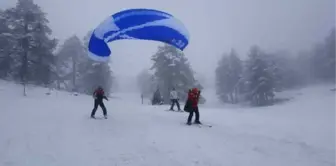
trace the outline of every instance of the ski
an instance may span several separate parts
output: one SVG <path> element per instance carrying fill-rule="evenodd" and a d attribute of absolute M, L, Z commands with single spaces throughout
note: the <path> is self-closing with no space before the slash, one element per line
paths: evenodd
<path fill-rule="evenodd" d="M 212 126 L 213 125 L 205 124 L 200 124 L 198 125 L 203 126 L 211 128 Z"/>
<path fill-rule="evenodd" d="M 207 124 L 197 124 L 193 123 L 189 125 L 186 123 L 184 123 L 184 125 L 191 126 L 196 126 L 200 128 L 205 127 L 211 128 L 212 126 L 213 125 Z"/>
<path fill-rule="evenodd" d="M 105 120 L 109 118 L 105 117 L 89 117 L 90 119 L 97 120 Z"/>
<path fill-rule="evenodd" d="M 186 111 L 179 110 L 181 111 L 176 110 L 178 111 L 174 110 L 164 110 L 170 112 L 175 112 L 184 113 Z"/>
<path fill-rule="evenodd" d="M 201 128 L 202 127 L 206 127 L 211 128 L 212 126 L 213 125 L 205 124 L 193 124 L 191 125 L 196 125 Z"/>

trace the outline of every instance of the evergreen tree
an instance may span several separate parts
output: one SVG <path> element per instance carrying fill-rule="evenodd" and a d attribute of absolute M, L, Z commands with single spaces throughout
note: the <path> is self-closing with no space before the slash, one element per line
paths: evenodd
<path fill-rule="evenodd" d="M 250 98 L 253 103 L 257 105 L 262 105 L 269 104 L 269 103 L 274 96 L 273 89 L 274 89 L 275 81 L 272 65 L 268 62 L 269 55 L 268 55 L 262 51 L 259 47 L 255 46 L 251 48 L 251 49 L 247 63 L 247 79 L 249 83 Z"/>
<path fill-rule="evenodd" d="M 50 83 L 52 78 L 54 57 L 52 53 L 56 46 L 56 40 L 50 38 L 52 31 L 48 26 L 48 22 L 46 15 L 39 6 L 34 3 L 33 0 L 18 0 L 15 7 L 5 10 L 5 14 L 10 31 L 10 35 L 12 47 L 10 51 L 10 56 L 9 65 L 11 69 L 11 75 L 15 80 L 20 79 L 25 85 L 27 81 L 41 85 L 46 85 Z"/>
<path fill-rule="evenodd" d="M 231 50 L 231 51 L 230 55 L 224 55 L 221 60 L 220 60 L 216 69 L 216 82 L 217 94 L 219 97 L 223 102 L 227 102 L 236 103 L 237 101 L 237 96 L 238 94 L 241 81 L 243 68 L 242 66 L 242 62 L 239 58 L 234 50 Z"/>
<path fill-rule="evenodd" d="M 183 53 L 172 46 L 166 44 L 159 47 L 157 53 L 153 55 L 151 59 L 154 63 L 150 70 L 154 70 L 154 76 L 163 97 L 164 103 L 170 103 L 169 95 L 170 89 L 175 88 L 178 92 L 179 98 L 184 101 L 187 97 L 188 89 L 195 87 L 201 89 L 203 88 L 194 77 L 194 73 L 191 68 L 191 67 Z M 203 103 L 205 102 L 205 98 L 201 98 L 200 102 Z"/>
<path fill-rule="evenodd" d="M 80 39 L 75 35 L 67 39 L 62 46 L 57 54 L 57 63 L 58 81 L 59 85 L 62 81 L 65 85 L 66 83 L 67 90 L 73 90 L 77 91 L 78 90 L 78 86 L 77 82 L 79 78 L 78 78 L 80 74 L 80 70 L 79 70 L 81 63 L 86 57 L 86 53 L 83 45 Z"/>
<path fill-rule="evenodd" d="M 13 56 L 12 58 L 13 47 L 16 43 L 12 36 L 11 31 L 9 27 L 6 13 L 0 9 L 0 78 L 6 78 L 10 77 L 11 71 L 11 64 L 13 64 Z"/>
<path fill-rule="evenodd" d="M 272 70 L 275 85 L 274 86 L 275 90 L 279 91 L 289 89 L 295 88 L 302 85 L 303 83 L 304 76 L 300 74 L 300 69 L 301 71 L 304 67 L 306 71 L 307 72 L 304 60 L 300 59 L 300 61 L 299 62 L 298 58 L 284 51 L 280 51 L 275 53 L 274 53 L 269 56 L 270 60 L 269 59 L 271 66 L 271 72 Z"/>
<path fill-rule="evenodd" d="M 32 56 L 30 57 L 31 61 L 35 64 L 32 67 L 32 73 L 33 77 L 32 78 L 37 84 L 42 85 L 49 85 L 53 81 L 52 79 L 56 73 L 56 61 L 53 52 L 55 49 L 57 44 L 57 40 L 55 39 L 49 39 L 49 37 L 48 37 L 51 33 L 51 31 L 47 26 L 42 24 L 43 23 L 38 23 L 34 36 L 34 41 L 32 49 Z"/>

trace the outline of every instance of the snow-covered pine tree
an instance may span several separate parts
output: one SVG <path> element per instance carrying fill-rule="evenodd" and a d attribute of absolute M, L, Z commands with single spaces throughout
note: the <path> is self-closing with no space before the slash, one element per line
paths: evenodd
<path fill-rule="evenodd" d="M 299 62 L 298 57 L 294 56 L 290 54 L 286 51 L 278 51 L 271 54 L 270 53 L 269 59 L 269 63 L 271 66 L 272 71 L 274 79 L 274 87 L 276 91 L 278 91 L 295 88 L 302 85 L 303 83 L 304 77 L 300 74 L 300 70 L 307 67 L 305 67 L 305 62 L 300 60 Z M 308 72 L 308 70 L 305 71 Z"/>
<path fill-rule="evenodd" d="M 219 61 L 218 65 L 216 69 L 216 92 L 221 101 L 226 102 L 236 103 L 237 101 L 237 96 L 239 91 L 240 83 L 242 82 L 241 80 L 243 68 L 242 66 L 242 62 L 237 55 L 237 53 L 232 49 L 229 55 L 224 54 L 220 61 Z"/>
<path fill-rule="evenodd" d="M 10 77 L 11 67 L 12 62 L 13 64 L 13 59 L 11 55 L 12 55 L 13 47 L 16 43 L 17 42 L 13 40 L 13 37 L 10 29 L 8 23 L 7 17 L 4 11 L 0 9 L 0 78 L 4 79 Z"/>
<path fill-rule="evenodd" d="M 269 58 L 267 54 L 262 51 L 259 47 L 255 46 L 253 46 L 250 51 L 249 56 L 249 58 L 247 62 L 247 70 L 245 71 L 248 78 L 247 79 L 249 84 L 250 98 L 253 104 L 257 105 L 261 105 L 270 104 L 273 100 L 274 95 L 273 91 L 274 87 L 274 79 L 275 81 L 274 74 L 272 68 L 272 67 L 269 63 L 268 58 Z"/>
<path fill-rule="evenodd" d="M 86 58 L 86 53 L 83 45 L 80 39 L 75 35 L 74 35 L 69 38 L 65 40 L 58 53 L 57 54 L 57 62 L 58 84 L 58 88 L 60 85 L 60 83 L 63 83 L 68 91 L 78 90 L 78 83 L 77 83 L 81 71 L 79 70 L 82 61 Z"/>
<path fill-rule="evenodd" d="M 31 49 L 31 56 L 29 57 L 30 61 L 35 65 L 32 65 L 32 75 L 33 73 L 32 79 L 39 85 L 50 85 L 53 81 L 54 76 L 56 73 L 55 66 L 56 68 L 56 60 L 54 55 L 54 51 L 57 45 L 57 41 L 56 39 L 52 39 L 48 36 L 50 36 L 52 31 L 51 30 L 46 24 L 40 21 L 36 25 L 35 29 L 35 33 L 33 35 L 34 38 Z"/>
<path fill-rule="evenodd" d="M 164 46 L 159 46 L 157 53 L 152 56 L 151 60 L 154 62 L 150 70 L 154 70 L 154 76 L 163 97 L 164 103 L 170 103 L 169 93 L 172 88 L 175 88 L 178 92 L 179 97 L 183 102 L 187 97 L 187 93 L 190 88 L 196 87 L 200 89 L 204 89 L 194 77 L 194 73 L 187 59 L 182 52 L 174 47 L 167 44 L 162 45 Z M 203 97 L 200 99 L 200 103 L 204 103 L 205 99 Z"/>
<path fill-rule="evenodd" d="M 15 7 L 5 10 L 6 18 L 8 22 L 8 26 L 11 32 L 11 36 L 16 42 L 11 51 L 11 57 L 13 58 L 11 66 L 11 74 L 14 79 L 19 79 L 25 84 L 27 81 L 38 84 L 43 84 L 45 85 L 50 83 L 51 79 L 53 64 L 53 51 L 56 46 L 56 40 L 49 38 L 52 32 L 48 25 L 48 21 L 45 14 L 40 7 L 31 0 L 18 0 Z"/>

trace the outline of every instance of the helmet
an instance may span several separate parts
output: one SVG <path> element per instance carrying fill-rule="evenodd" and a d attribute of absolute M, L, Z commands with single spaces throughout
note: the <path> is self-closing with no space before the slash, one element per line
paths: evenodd
<path fill-rule="evenodd" d="M 198 89 L 197 88 L 193 88 L 192 91 L 194 93 L 198 93 Z"/>

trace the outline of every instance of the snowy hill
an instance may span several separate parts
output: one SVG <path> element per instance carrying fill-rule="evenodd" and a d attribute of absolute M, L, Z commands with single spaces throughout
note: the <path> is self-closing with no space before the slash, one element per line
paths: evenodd
<path fill-rule="evenodd" d="M 94 120 L 88 118 L 93 106 L 92 96 L 73 96 L 66 92 L 54 92 L 50 95 L 46 95 L 47 89 L 34 87 L 28 88 L 28 96 L 23 98 L 20 86 L 6 82 L 0 81 L 1 114 L 0 119 L 0 166 L 7 166 L 123 166 L 220 166 L 335 166 L 335 92 L 329 91 L 334 86 L 317 86 L 280 94 L 294 98 L 290 102 L 275 106 L 258 108 L 236 108 L 205 105 L 200 107 L 201 121 L 207 124 L 213 124 L 212 128 L 183 125 L 187 117 L 187 113 L 181 113 L 165 111 L 168 106 L 159 106 L 141 105 L 139 94 L 113 94 L 109 101 L 105 102 L 108 110 L 109 120 Z M 103 116 L 100 107 L 97 113 L 98 117 Z"/>

